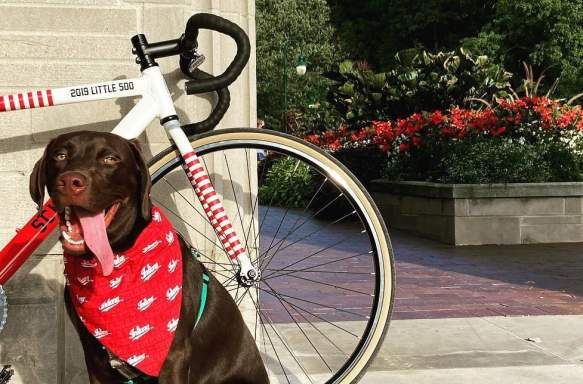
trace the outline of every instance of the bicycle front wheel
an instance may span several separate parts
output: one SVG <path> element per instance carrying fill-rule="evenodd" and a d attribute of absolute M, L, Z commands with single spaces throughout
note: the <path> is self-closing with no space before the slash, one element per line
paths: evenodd
<path fill-rule="evenodd" d="M 152 200 L 164 210 L 182 236 L 197 250 L 197 256 L 223 283 L 238 305 L 258 346 L 273 383 L 354 383 L 362 375 L 381 344 L 388 326 L 394 294 L 394 275 L 391 244 L 386 228 L 374 203 L 357 179 L 335 159 L 318 148 L 288 135 L 255 129 L 225 129 L 201 135 L 191 144 L 206 168 L 231 220 L 253 263 L 261 271 L 261 280 L 253 287 L 244 287 L 237 279 L 237 264 L 229 259 L 200 206 L 183 170 L 183 161 L 174 149 L 170 149 L 152 159 L 150 168 L 153 182 Z"/>

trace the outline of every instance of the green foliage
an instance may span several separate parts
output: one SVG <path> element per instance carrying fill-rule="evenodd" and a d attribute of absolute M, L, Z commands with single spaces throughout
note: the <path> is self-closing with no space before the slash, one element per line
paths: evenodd
<path fill-rule="evenodd" d="M 563 144 L 558 142 L 536 143 L 530 143 L 522 141 L 496 138 L 487 140 L 452 142 L 436 151 L 431 151 L 431 157 L 421 151 L 399 161 L 390 161 L 386 176 L 393 179 L 425 180 L 448 183 L 522 183 L 545 182 L 578 181 L 583 180 L 581 170 L 582 158 L 569 149 Z"/>
<path fill-rule="evenodd" d="M 261 204 L 277 205 L 289 208 L 295 208 L 306 207 L 316 190 L 316 176 L 308 165 L 297 160 L 291 157 L 283 157 L 273 162 L 267 172 L 263 183 L 259 188 L 259 200 Z"/>
<path fill-rule="evenodd" d="M 491 54 L 516 74 L 522 72 L 522 61 L 534 65 L 535 72 L 539 73 L 546 69 L 547 87 L 551 85 L 555 78 L 560 78 L 556 94 L 567 98 L 583 90 L 583 2 L 570 0 L 546 0 L 542 1 L 520 0 L 497 0 L 495 7 L 495 12 L 492 19 L 476 37 L 465 38 L 464 43 L 470 50 Z"/>
<path fill-rule="evenodd" d="M 583 91 L 583 0 L 461 0 L 453 2 L 449 0 L 391 0 L 367 0 L 356 4 L 351 0 L 329 0 L 333 22 L 339 31 L 340 41 L 353 58 L 367 61 L 376 69 L 385 70 L 394 64 L 394 55 L 403 49 L 418 48 L 434 51 L 451 51 L 461 44 L 471 52 L 478 55 L 486 55 L 516 75 L 523 73 L 522 61 L 532 65 L 538 75 L 546 69 L 546 87 L 550 87 L 556 78 L 561 78 L 555 95 L 567 98 Z M 520 78 L 516 76 L 514 87 L 520 87 Z"/>
<path fill-rule="evenodd" d="M 494 0 L 460 0 L 453 2 L 449 0 L 374 0 L 361 1 L 356 3 L 352 0 L 328 0 L 332 11 L 332 20 L 339 32 L 340 40 L 346 50 L 359 60 L 365 59 L 377 69 L 386 69 L 391 65 L 395 54 L 404 49 L 418 47 L 433 51 L 451 50 L 457 47 L 461 38 L 477 35 L 484 24 L 492 18 Z"/>
<path fill-rule="evenodd" d="M 324 101 L 328 86 L 327 80 L 315 75 L 327 69 L 342 56 L 334 41 L 334 29 L 329 20 L 330 10 L 325 0 L 256 0 L 257 42 L 257 87 L 258 117 L 265 120 L 267 128 L 283 131 L 282 122 L 284 115 L 284 59 L 287 55 L 288 81 L 288 111 L 305 111 L 308 105 Z M 297 76 L 295 69 L 300 52 L 307 59 L 308 75 L 301 77 Z"/>
<path fill-rule="evenodd" d="M 327 73 L 337 83 L 332 87 L 330 98 L 339 111 L 351 125 L 360 126 L 372 120 L 381 120 L 399 118 L 424 110 L 446 109 L 453 105 L 468 107 L 478 107 L 479 103 L 475 99 L 485 99 L 490 100 L 494 97 L 506 97 L 509 90 L 511 74 L 498 65 L 494 64 L 485 56 L 473 56 L 462 50 L 448 52 L 441 52 L 434 54 L 425 51 L 411 50 L 403 51 L 396 56 L 396 65 L 387 73 L 375 73 L 364 65 L 347 61 L 342 62 L 336 72 Z"/>
<path fill-rule="evenodd" d="M 341 162 L 366 186 L 373 180 L 381 177 L 386 166 L 386 154 L 381 151 L 378 147 L 370 147 L 366 148 L 343 148 L 333 153 L 333 156 Z"/>

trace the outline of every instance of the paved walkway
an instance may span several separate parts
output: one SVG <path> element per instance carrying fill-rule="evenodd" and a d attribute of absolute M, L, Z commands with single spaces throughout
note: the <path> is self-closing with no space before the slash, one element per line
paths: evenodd
<path fill-rule="evenodd" d="M 366 384 L 379 383 L 499 383 L 578 383 L 583 382 L 583 313 L 583 244 L 510 246 L 454 247 L 391 230 L 395 256 L 397 289 L 393 320 L 383 347 L 362 382 Z M 304 238 L 302 233 L 295 234 L 301 241 L 288 248 L 280 259 L 273 260 L 271 267 L 307 272 L 299 278 L 286 275 L 272 281 L 272 285 L 286 292 L 289 312 L 273 297 L 262 292 L 261 300 L 271 319 L 294 348 L 298 344 L 297 356 L 306 361 L 310 374 L 324 372 L 323 360 L 307 347 L 306 339 L 316 342 L 318 336 L 312 324 L 300 326 L 290 320 L 307 321 L 297 310 L 298 306 L 318 314 L 318 328 L 339 327 L 350 330 L 365 324 L 362 320 L 370 308 L 358 293 L 371 291 L 370 278 L 355 279 L 354 276 L 370 271 L 372 261 L 366 254 L 366 240 L 358 237 L 359 229 L 347 223 L 318 231 L 317 238 Z M 348 332 L 336 332 L 334 342 L 341 347 L 354 342 Z M 333 365 L 336 358 L 342 362 L 342 355 L 330 346 L 322 352 Z M 312 253 L 329 244 L 343 244 L 337 249 L 331 248 L 326 254 Z M 316 230 L 319 223 L 311 222 L 301 229 L 307 233 Z M 354 291 L 334 289 L 337 285 L 345 285 Z M 314 255 L 305 260 L 301 255 Z M 357 308 L 351 297 L 359 303 Z"/>
<path fill-rule="evenodd" d="M 392 231 L 396 259 L 397 287 L 395 311 L 389 332 L 381 352 L 361 383 L 424 384 L 443 382 L 449 384 L 466 383 L 530 384 L 547 383 L 583 383 L 583 251 L 583 244 L 508 246 L 453 247 Z"/>
<path fill-rule="evenodd" d="M 422 319 L 493 316 L 546 315 L 583 314 L 583 244 L 559 244 L 504 246 L 480 246 L 454 247 L 416 237 L 399 232 L 391 231 L 395 253 L 397 286 L 394 319 Z"/>

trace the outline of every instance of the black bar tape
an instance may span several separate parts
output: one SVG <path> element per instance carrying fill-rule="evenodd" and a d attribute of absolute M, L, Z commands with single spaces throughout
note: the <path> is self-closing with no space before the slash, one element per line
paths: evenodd
<path fill-rule="evenodd" d="M 186 83 L 186 94 L 196 94 L 214 91 L 226 87 L 236 80 L 246 65 L 250 57 L 251 47 L 249 39 L 246 33 L 237 25 L 223 18 L 213 14 L 201 13 L 193 16 L 188 20 L 182 45 L 183 49 L 187 51 L 197 47 L 197 40 L 199 29 L 206 29 L 218 32 L 229 36 L 235 40 L 237 47 L 237 52 L 235 57 L 224 73 L 216 77 L 194 81 L 190 81 Z M 182 71 L 187 75 L 189 61 L 188 57 L 181 56 L 180 62 Z"/>

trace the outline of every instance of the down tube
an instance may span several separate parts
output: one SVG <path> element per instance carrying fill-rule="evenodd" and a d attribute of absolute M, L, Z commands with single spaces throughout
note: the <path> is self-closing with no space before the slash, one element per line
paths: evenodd
<path fill-rule="evenodd" d="M 57 213 L 50 199 L 22 228 L 17 230 L 17 234 L 0 252 L 0 284 L 5 284 L 36 249 L 54 230 L 58 224 Z"/>

